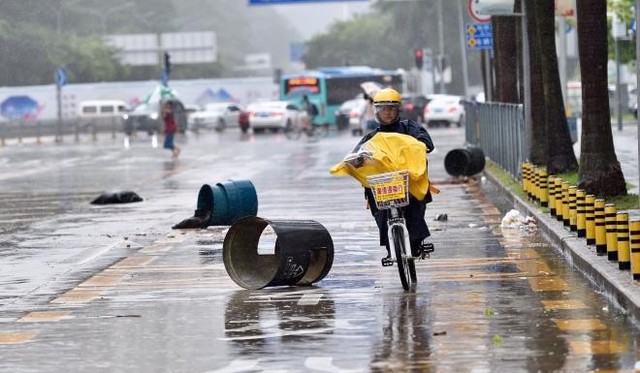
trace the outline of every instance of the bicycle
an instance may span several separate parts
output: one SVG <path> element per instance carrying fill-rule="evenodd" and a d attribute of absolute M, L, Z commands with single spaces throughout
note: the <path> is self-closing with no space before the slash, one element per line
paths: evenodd
<path fill-rule="evenodd" d="M 391 258 L 383 258 L 382 263 L 383 266 L 392 266 L 394 262 L 397 263 L 400 279 L 404 290 L 409 290 L 414 287 L 417 282 L 417 277 L 415 267 L 415 259 L 412 255 L 410 245 L 409 236 L 402 210 L 403 207 L 409 204 L 409 191 L 408 186 L 409 178 L 407 170 L 403 170 L 369 176 L 367 177 L 376 205 L 379 210 L 387 210 L 387 219 L 390 254 Z"/>
<path fill-rule="evenodd" d="M 372 192 L 376 206 L 380 210 L 386 210 L 387 221 L 389 253 L 390 257 L 382 259 L 382 266 L 392 266 L 397 263 L 400 278 L 403 288 L 408 291 L 414 287 L 417 282 L 417 277 L 415 267 L 415 259 L 412 255 L 408 231 L 403 213 L 403 207 L 409 205 L 409 174 L 407 170 L 401 170 L 371 175 L 366 177 L 367 182 Z M 370 153 L 360 152 L 346 157 L 344 162 L 356 168 L 361 167 L 367 160 L 371 159 Z M 426 259 L 433 250 L 433 245 L 429 243 L 417 258 Z"/>
<path fill-rule="evenodd" d="M 314 130 L 312 125 L 309 120 L 310 118 L 305 115 L 301 115 L 298 119 L 293 121 L 294 122 L 289 121 L 284 129 L 284 133 L 288 140 L 296 140 L 300 138 L 303 132 L 310 138 L 314 138 Z"/>
<path fill-rule="evenodd" d="M 284 129 L 284 133 L 288 140 L 296 140 L 300 138 L 303 133 L 310 139 L 314 140 L 318 139 L 322 137 L 326 137 L 328 133 L 326 126 L 314 124 L 310 121 L 310 117 L 303 113 L 296 121 L 287 123 L 286 127 Z"/>

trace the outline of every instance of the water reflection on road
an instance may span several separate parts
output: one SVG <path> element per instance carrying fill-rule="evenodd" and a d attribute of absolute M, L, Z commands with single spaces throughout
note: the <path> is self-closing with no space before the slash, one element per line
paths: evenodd
<path fill-rule="evenodd" d="M 511 205 L 488 199 L 496 190 L 475 181 L 451 182 L 442 168 L 446 151 L 460 142 L 462 129 L 433 129 L 439 148 L 430 158 L 431 176 L 443 191 L 426 210 L 436 250 L 431 259 L 417 263 L 418 285 L 414 292 L 402 291 L 396 267 L 381 267 L 380 259 L 385 251 L 377 245 L 377 228 L 364 205 L 361 188 L 352 180 L 330 176 L 327 170 L 351 148 L 356 139 L 346 136 L 329 137 L 314 143 L 289 141 L 277 134 L 243 136 L 238 133 L 194 137 L 180 141 L 184 147 L 179 161 L 169 160 L 169 154 L 135 139 L 126 151 L 116 142 L 97 148 L 74 146 L 12 151 L 0 165 L 3 193 L 1 264 L 0 370 L 17 372 L 64 366 L 69 371 L 306 372 L 541 372 L 632 371 L 637 358 L 638 330 L 623 313 L 597 292 L 535 231 L 500 229 L 500 219 Z M 172 225 L 193 213 L 199 188 L 204 183 L 215 183 L 229 179 L 250 179 L 255 185 L 259 201 L 259 216 L 271 219 L 314 219 L 328 229 L 335 246 L 335 261 L 327 277 L 313 287 L 282 287 L 248 291 L 239 288 L 229 278 L 222 262 L 222 244 L 228 227 L 221 226 L 190 230 L 170 230 Z M 96 208 L 87 203 L 107 186 L 129 187 L 141 191 L 144 203 Z M 448 217 L 447 221 L 433 219 L 444 212 Z"/>

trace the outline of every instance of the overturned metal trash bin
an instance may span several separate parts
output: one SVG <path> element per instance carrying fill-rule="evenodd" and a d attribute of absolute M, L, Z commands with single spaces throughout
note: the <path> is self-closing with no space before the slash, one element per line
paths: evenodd
<path fill-rule="evenodd" d="M 444 161 L 445 165 L 445 169 L 450 176 L 472 176 L 483 171 L 485 164 L 485 155 L 481 148 L 474 147 L 470 147 L 466 148 L 454 149 L 447 153 Z"/>
<path fill-rule="evenodd" d="M 327 275 L 333 263 L 334 251 L 332 239 L 325 227 L 313 220 L 269 220 L 252 216 L 247 216 L 238 220 L 231 226 L 226 235 L 223 246 L 223 261 L 228 274 L 234 282 L 243 288 L 253 290 L 271 286 L 292 285 L 309 285 L 322 279 Z M 259 253 L 258 247 L 260 239 L 267 227 L 271 227 L 274 233 L 274 244 L 269 253 Z"/>
<path fill-rule="evenodd" d="M 208 225 L 231 225 L 237 220 L 245 216 L 254 216 L 257 214 L 258 206 L 257 196 L 255 188 L 250 180 L 229 180 L 221 183 L 217 183 L 213 186 L 206 184 L 201 187 L 198 195 L 197 206 L 198 211 L 211 212 L 208 216 Z"/>

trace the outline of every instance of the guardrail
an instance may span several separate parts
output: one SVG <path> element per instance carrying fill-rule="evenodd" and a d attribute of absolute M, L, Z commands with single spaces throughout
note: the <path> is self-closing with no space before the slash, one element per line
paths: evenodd
<path fill-rule="evenodd" d="M 465 135 L 467 145 L 479 147 L 491 161 L 501 167 L 516 180 L 521 179 L 520 168 L 524 160 L 528 159 L 527 132 L 525 126 L 523 104 L 491 103 L 482 103 L 463 101 L 463 105 L 465 109 Z"/>
<path fill-rule="evenodd" d="M 74 136 L 77 140 L 80 135 L 90 135 L 95 139 L 98 133 L 110 133 L 115 138 L 117 133 L 123 131 L 123 122 L 122 118 L 103 118 L 81 119 L 78 118 L 74 119 L 65 119 L 59 122 L 56 120 L 14 120 L 0 123 L 0 141 L 3 146 L 6 139 L 18 139 L 19 141 L 23 138 L 32 137 L 39 138 L 49 136 L 55 136 L 57 140 L 65 136 Z"/>

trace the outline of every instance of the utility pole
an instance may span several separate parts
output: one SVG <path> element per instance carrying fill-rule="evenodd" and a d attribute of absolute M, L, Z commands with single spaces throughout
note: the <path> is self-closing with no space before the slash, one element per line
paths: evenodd
<path fill-rule="evenodd" d="M 446 93 L 444 82 L 444 73 L 443 69 L 444 55 L 444 48 L 443 25 L 443 17 L 442 0 L 438 0 L 438 11 L 439 15 L 438 20 L 438 30 L 439 44 L 438 67 L 440 77 L 439 82 L 439 93 L 444 94 Z"/>

